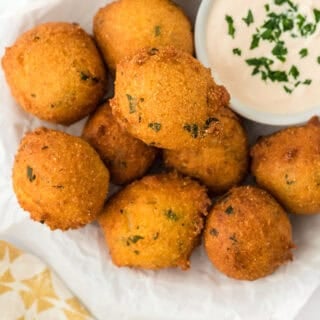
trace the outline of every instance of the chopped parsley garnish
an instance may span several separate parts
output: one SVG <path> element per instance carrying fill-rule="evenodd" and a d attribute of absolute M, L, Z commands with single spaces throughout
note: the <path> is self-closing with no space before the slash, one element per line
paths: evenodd
<path fill-rule="evenodd" d="M 81 80 L 84 80 L 85 81 L 89 79 L 91 77 L 85 73 L 81 71 L 80 74 Z"/>
<path fill-rule="evenodd" d="M 308 54 L 308 49 L 304 48 L 300 50 L 299 53 L 301 58 L 303 58 L 307 56 Z"/>
<path fill-rule="evenodd" d="M 128 100 L 129 106 L 129 113 L 134 113 L 136 112 L 137 100 L 129 94 L 126 94 Z"/>
<path fill-rule="evenodd" d="M 232 206 L 228 206 L 226 210 L 225 209 L 225 213 L 229 215 L 233 214 L 234 210 Z"/>
<path fill-rule="evenodd" d="M 316 31 L 320 22 L 320 9 L 313 9 L 313 17 L 310 18 L 299 10 L 299 6 L 293 1 L 289 0 L 271 0 L 264 5 L 265 11 L 265 18 L 261 24 L 256 26 L 255 31 L 251 34 L 250 49 L 254 54 L 255 49 L 259 48 L 262 43 L 266 41 L 272 45 L 269 54 L 265 56 L 256 56 L 246 57 L 245 61 L 248 66 L 252 67 L 252 76 L 258 75 L 265 82 L 272 81 L 270 82 L 288 83 L 281 86 L 289 95 L 300 85 L 311 85 L 312 79 L 301 80 L 302 74 L 296 65 L 288 68 L 285 64 L 280 64 L 277 60 L 283 63 L 287 61 L 289 51 L 286 34 L 290 37 L 295 38 L 301 37 L 305 38 L 313 35 Z M 225 18 L 228 24 L 228 34 L 234 39 L 236 31 L 234 26 L 236 21 L 233 17 L 226 15 Z M 246 16 L 241 18 L 248 27 L 256 21 L 250 8 Z M 244 50 L 241 48 L 232 48 L 232 54 L 240 56 L 244 56 Z M 307 48 L 301 48 L 299 54 L 301 59 L 306 57 L 310 54 Z M 320 55 L 317 59 L 318 64 L 320 64 Z M 273 4 L 280 8 L 271 7 Z"/>
<path fill-rule="evenodd" d="M 297 79 L 300 74 L 300 73 L 296 66 L 294 65 L 293 65 L 290 70 L 289 73 L 289 75 L 293 77 L 295 79 Z"/>
<path fill-rule="evenodd" d="M 165 214 L 167 218 L 171 220 L 176 221 L 179 219 L 178 215 L 171 209 L 169 209 L 165 211 Z"/>
<path fill-rule="evenodd" d="M 234 26 L 234 21 L 232 17 L 228 15 L 227 16 L 226 14 L 225 19 L 228 25 L 228 34 L 233 38 L 235 38 L 235 34 L 236 30 Z"/>
<path fill-rule="evenodd" d="M 157 38 L 158 35 L 159 37 L 161 33 L 161 27 L 158 25 L 154 27 L 154 34 Z"/>
<path fill-rule="evenodd" d="M 234 244 L 238 242 L 238 241 L 235 234 L 234 234 L 228 238 L 233 241 Z"/>
<path fill-rule="evenodd" d="M 152 129 L 153 131 L 158 132 L 161 130 L 161 124 L 159 123 L 150 123 L 149 122 L 148 127 Z"/>
<path fill-rule="evenodd" d="M 27 166 L 27 177 L 30 182 L 33 182 L 36 178 L 36 176 L 33 171 L 33 170 L 34 169 L 29 166 Z"/>
<path fill-rule="evenodd" d="M 234 48 L 233 51 L 234 54 L 240 56 L 241 56 L 242 52 L 239 48 Z"/>
<path fill-rule="evenodd" d="M 249 10 L 247 16 L 244 18 L 241 19 L 248 25 L 246 26 L 250 26 L 250 24 L 254 23 L 254 19 L 253 14 L 251 10 Z"/>
<path fill-rule="evenodd" d="M 320 21 L 320 10 L 316 9 L 313 10 L 313 11 L 316 23 L 319 23 Z"/>

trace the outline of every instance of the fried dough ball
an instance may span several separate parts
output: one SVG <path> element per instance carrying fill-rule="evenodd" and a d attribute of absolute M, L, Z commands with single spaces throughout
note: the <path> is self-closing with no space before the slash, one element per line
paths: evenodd
<path fill-rule="evenodd" d="M 106 87 L 106 74 L 102 60 L 92 38 L 76 24 L 64 23 L 45 23 L 34 28 L 21 35 L 13 46 L 7 49 L 2 60 L 2 65 L 13 96 L 23 109 L 41 119 L 60 124 L 70 124 L 84 117 L 94 110 L 104 95 Z"/>
<path fill-rule="evenodd" d="M 98 109 L 88 120 L 82 134 L 83 138 L 89 142 L 96 150 L 109 169 L 111 176 L 111 181 L 116 184 L 124 184 L 130 182 L 135 179 L 142 177 L 154 161 L 156 154 L 156 149 L 148 146 L 139 140 L 135 139 L 124 130 L 122 129 L 113 116 L 108 101 Z"/>
<path fill-rule="evenodd" d="M 108 65 L 112 69 L 116 69 L 116 65 L 125 57 L 133 54 L 140 49 L 146 47 L 174 46 L 191 54 L 193 53 L 193 39 L 191 23 L 180 8 L 174 2 L 167 0 L 119 0 L 107 5 L 99 10 L 94 19 L 94 35 Z"/>
<path fill-rule="evenodd" d="M 229 95 L 224 87 L 216 85 L 212 78 L 209 70 L 204 67 L 190 55 L 172 47 L 157 49 L 143 49 L 134 56 L 123 60 L 117 68 L 115 87 L 115 96 L 111 101 L 112 112 L 115 116 L 132 135 L 148 144 L 167 149 L 179 149 L 200 146 L 205 137 L 209 135 L 220 135 L 222 121 L 219 117 L 225 113 L 223 108 L 229 104 Z"/>
<path fill-rule="evenodd" d="M 203 225 L 203 219 L 207 212 L 207 208 L 210 203 L 205 188 L 188 178 L 184 178 L 171 174 L 162 174 L 151 176 L 146 176 L 142 180 L 134 182 L 115 195 L 107 204 L 103 213 L 98 220 L 104 232 L 107 244 L 114 264 L 120 267 L 124 266 L 148 269 L 158 269 L 170 267 L 179 267 L 184 270 L 189 268 L 189 258 L 194 248 L 199 242 L 199 238 Z"/>
<path fill-rule="evenodd" d="M 268 275 L 274 272 L 279 266 L 292 259 L 291 249 L 293 248 L 291 225 L 286 213 L 273 197 L 263 190 L 255 187 L 247 186 L 234 188 L 219 201 L 212 209 L 207 220 L 204 236 L 205 249 L 211 262 L 218 269 L 229 277 L 241 280 L 254 280 Z"/>
<path fill-rule="evenodd" d="M 218 138 L 209 136 L 206 142 L 201 147 L 195 148 L 176 150 L 165 150 L 163 154 L 165 163 L 167 167 L 174 168 L 182 173 L 198 179 L 206 185 L 214 194 L 218 194 L 227 191 L 233 186 L 241 182 L 247 173 L 248 161 L 248 144 L 246 132 L 237 119 L 230 118 L 225 123 L 225 134 Z"/>
<path fill-rule="evenodd" d="M 320 213 L 320 120 L 316 117 L 309 121 L 309 123 L 303 126 L 287 128 L 267 137 L 261 138 L 251 150 L 252 162 L 252 172 L 255 177 L 258 184 L 272 193 L 288 211 L 298 214 L 313 214 Z"/>
<path fill-rule="evenodd" d="M 102 209 L 107 195 L 109 184 L 109 172 L 93 148 L 86 142 L 80 138 L 71 136 L 65 133 L 44 128 L 39 128 L 34 131 L 26 134 L 22 140 L 18 151 L 16 155 L 13 170 L 13 186 L 19 203 L 23 209 L 30 212 L 31 218 L 47 225 L 53 230 L 58 229 L 65 230 L 78 228 L 95 220 Z"/>

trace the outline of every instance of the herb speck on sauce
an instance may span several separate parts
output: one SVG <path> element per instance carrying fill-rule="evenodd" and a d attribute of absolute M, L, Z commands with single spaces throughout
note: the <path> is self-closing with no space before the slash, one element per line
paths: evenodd
<path fill-rule="evenodd" d="M 239 48 L 234 48 L 233 50 L 233 54 L 236 55 L 241 56 L 242 52 Z"/>
<path fill-rule="evenodd" d="M 303 58 L 307 56 L 308 54 L 308 49 L 306 48 L 304 48 L 300 50 L 299 53 L 301 58 Z"/>
<path fill-rule="evenodd" d="M 236 30 L 234 26 L 234 21 L 232 17 L 228 15 L 227 16 L 226 14 L 225 19 L 228 25 L 228 33 L 233 39 L 235 36 L 235 34 Z"/>
<path fill-rule="evenodd" d="M 209 234 L 215 237 L 216 237 L 220 234 L 219 233 L 215 228 L 212 228 L 209 232 Z"/>
<path fill-rule="evenodd" d="M 144 239 L 144 237 L 139 235 L 132 235 L 134 236 L 129 236 L 126 243 L 128 247 L 129 246 L 131 245 L 129 244 L 135 244 L 139 241 L 143 239 Z"/>
<path fill-rule="evenodd" d="M 191 134 L 192 138 L 197 138 L 199 134 L 199 128 L 197 124 L 185 124 L 183 128 L 185 130 Z"/>
<path fill-rule="evenodd" d="M 246 26 L 250 26 L 250 24 L 254 23 L 254 19 L 253 14 L 251 10 L 249 10 L 247 16 L 244 18 L 241 19 L 248 25 Z"/>

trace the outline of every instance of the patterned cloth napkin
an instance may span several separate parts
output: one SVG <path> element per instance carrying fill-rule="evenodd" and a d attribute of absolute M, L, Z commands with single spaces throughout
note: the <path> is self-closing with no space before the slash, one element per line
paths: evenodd
<path fill-rule="evenodd" d="M 34 256 L 21 251 L 4 241 L 0 241 L 0 320 L 94 320 L 87 311 L 57 277 L 44 263 Z"/>

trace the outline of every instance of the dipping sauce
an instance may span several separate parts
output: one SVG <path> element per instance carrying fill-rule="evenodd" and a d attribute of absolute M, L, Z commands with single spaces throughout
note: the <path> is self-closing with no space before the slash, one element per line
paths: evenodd
<path fill-rule="evenodd" d="M 207 49 L 211 68 L 214 76 L 218 82 L 224 84 L 230 92 L 232 97 L 241 104 L 260 111 L 265 111 L 277 114 L 292 114 L 308 110 L 320 105 L 320 0 L 217 0 L 213 0 L 208 22 L 207 39 Z"/>

